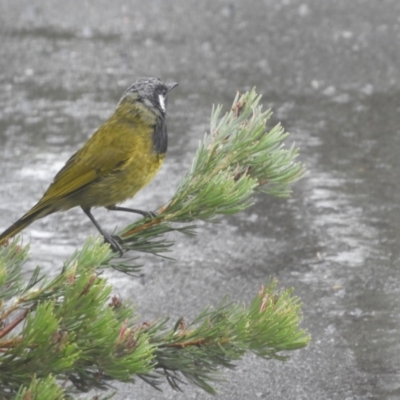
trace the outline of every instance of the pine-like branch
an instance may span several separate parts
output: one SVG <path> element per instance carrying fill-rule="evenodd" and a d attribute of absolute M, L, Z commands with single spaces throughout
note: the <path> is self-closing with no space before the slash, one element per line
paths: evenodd
<path fill-rule="evenodd" d="M 110 248 L 106 245 L 89 240 L 82 250 L 76 254 L 65 266 L 57 277 L 48 282 L 43 279 L 37 287 L 28 289 L 31 283 L 24 287 L 20 274 L 16 274 L 15 260 L 22 261 L 27 254 L 26 249 L 21 249 L 16 242 L 5 248 L 0 248 L 0 276 L 14 276 L 7 281 L 11 289 L 0 304 L 0 322 L 6 334 L 0 335 L 0 398 L 5 399 L 18 392 L 21 386 L 29 387 L 34 376 L 41 380 L 53 374 L 57 379 L 72 382 L 74 386 L 83 391 L 94 387 L 104 389 L 110 380 L 131 381 L 134 375 L 147 373 L 152 370 L 153 346 L 149 343 L 147 334 L 138 330 L 135 323 L 133 309 L 115 301 L 109 304 L 112 287 L 96 271 L 110 256 Z M 22 332 L 17 333 L 15 321 L 23 322 Z"/>
<path fill-rule="evenodd" d="M 18 239 L 5 247 L 0 247 L 0 399 L 57 398 L 70 398 L 71 389 L 86 391 L 92 388 L 105 389 L 114 381 L 131 382 L 138 376 L 155 387 L 166 380 L 174 388 L 180 391 L 183 383 L 192 383 L 211 393 L 215 392 L 212 383 L 221 378 L 220 367 L 232 368 L 247 351 L 264 358 L 285 359 L 286 355 L 281 353 L 306 346 L 310 338 L 299 327 L 300 317 L 300 303 L 290 290 L 277 291 L 275 281 L 261 289 L 249 306 L 239 305 L 225 300 L 215 308 L 207 308 L 190 324 L 181 318 L 170 328 L 167 320 L 139 323 L 132 306 L 111 295 L 112 288 L 98 270 L 111 267 L 129 273 L 136 272 L 141 266 L 133 265 L 132 260 L 118 259 L 106 244 L 91 239 L 65 263 L 58 276 L 51 280 L 45 280 L 38 267 L 27 284 L 22 280 L 21 270 L 28 255 L 28 246 L 20 247 Z M 120 231 L 124 249 L 161 254 L 168 250 L 173 243 L 164 238 L 166 233 L 174 231 L 195 234 L 195 220 L 214 220 L 223 215 L 236 213 L 250 206 L 256 193 L 261 192 L 277 196 L 287 196 L 290 192 L 290 185 L 304 174 L 304 166 L 294 161 L 298 152 L 295 147 L 285 148 L 283 142 L 287 135 L 279 125 L 269 131 L 265 127 L 271 112 L 262 112 L 259 97 L 254 90 L 235 99 L 232 109 L 220 119 L 221 107 L 216 107 L 212 114 L 210 131 L 200 145 L 190 169 L 181 182 L 173 198 L 161 208 L 155 217 L 142 219 Z"/>
<path fill-rule="evenodd" d="M 226 299 L 214 309 L 210 307 L 203 310 L 193 322 L 187 324 L 183 318 L 175 323 L 173 328 L 168 327 L 167 320 L 138 323 L 132 306 L 124 303 L 115 296 L 110 299 L 111 289 L 105 278 L 96 272 L 110 256 L 109 246 L 90 239 L 82 250 L 74 255 L 57 277 L 47 282 L 43 278 L 34 289 L 22 284 L 21 276 L 15 273 L 15 259 L 19 260 L 19 268 L 27 255 L 26 249 L 20 248 L 16 242 L 6 248 L 0 249 L 0 275 L 14 277 L 7 281 L 14 291 L 3 298 L 0 308 L 0 322 L 4 329 L 11 327 L 5 335 L 0 336 L 0 399 L 29 398 L 26 393 L 69 393 L 73 386 L 80 391 L 86 391 L 92 388 L 107 389 L 113 381 L 132 382 L 136 375 L 157 388 L 165 379 L 174 388 L 180 390 L 183 383 L 192 383 L 211 393 L 215 393 L 212 383 L 221 379 L 220 367 L 233 368 L 236 363 L 248 350 L 263 358 L 286 359 L 280 352 L 294 350 L 306 346 L 310 338 L 298 327 L 301 317 L 299 300 L 291 295 L 291 290 L 277 291 L 275 281 L 261 289 L 249 306 L 230 303 Z M 18 331 L 14 322 L 17 318 L 23 325 L 23 329 Z M 61 386 L 56 386 L 55 381 L 66 383 Z"/>
<path fill-rule="evenodd" d="M 285 197 L 291 193 L 290 185 L 304 175 L 305 169 L 301 163 L 295 161 L 299 150 L 293 145 L 289 148 L 285 148 L 283 141 L 289 136 L 279 124 L 268 131 L 266 125 L 271 115 L 269 110 L 263 112 L 260 103 L 261 97 L 253 90 L 242 95 L 237 95 L 230 111 L 221 118 L 222 106 L 218 106 L 212 110 L 210 133 L 206 134 L 197 151 L 191 167 L 180 183 L 173 198 L 161 208 L 157 216 L 144 218 L 125 228 L 119 233 L 123 240 L 123 249 L 161 254 L 168 250 L 173 243 L 165 239 L 164 235 L 169 232 L 176 231 L 191 235 L 195 234 L 196 226 L 192 223 L 197 220 L 214 220 L 223 215 L 236 213 L 252 206 L 256 192 L 263 192 L 274 196 Z"/>
<path fill-rule="evenodd" d="M 182 319 L 178 320 L 172 330 L 166 329 L 164 322 L 151 326 L 146 330 L 151 338 L 150 342 L 158 347 L 155 353 L 156 371 L 146 380 L 157 386 L 159 376 L 165 376 L 173 388 L 181 390 L 181 383 L 187 381 L 193 383 L 210 393 L 215 394 L 215 389 L 211 386 L 211 382 L 221 380 L 221 375 L 217 372 L 220 367 L 231 368 L 235 366 L 235 361 L 241 359 L 246 352 L 250 351 L 258 356 L 268 359 L 286 360 L 286 356 L 279 355 L 280 351 L 300 349 L 308 343 L 309 338 L 304 331 L 299 329 L 300 315 L 300 305 L 297 297 L 292 297 L 291 290 L 281 291 L 276 290 L 277 281 L 272 281 L 266 288 L 262 287 L 257 295 L 249 306 L 234 304 L 225 299 L 214 309 L 209 307 L 202 311 L 194 321 L 188 324 Z"/>

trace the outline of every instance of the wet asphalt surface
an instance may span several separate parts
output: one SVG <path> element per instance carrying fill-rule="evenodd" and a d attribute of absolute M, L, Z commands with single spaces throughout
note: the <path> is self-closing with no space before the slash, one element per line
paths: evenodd
<path fill-rule="evenodd" d="M 212 103 L 223 103 L 228 108 L 237 90 L 243 91 L 255 86 L 263 96 L 263 104 L 274 111 L 272 124 L 281 121 L 301 150 L 301 159 L 309 170 L 308 176 L 294 186 L 293 198 L 286 200 L 260 196 L 247 212 L 222 220 L 220 224 L 201 224 L 197 238 L 176 237 L 173 262 L 143 255 L 143 278 L 134 280 L 118 273 L 108 274 L 119 295 L 134 302 L 145 321 L 163 315 L 193 317 L 202 306 L 216 304 L 226 293 L 235 301 L 249 301 L 269 277 L 277 277 L 283 287 L 292 287 L 303 302 L 303 327 L 313 335 L 308 348 L 291 353 L 289 362 L 265 361 L 250 355 L 238 364 L 235 371 L 224 371 L 227 381 L 217 385 L 221 399 L 400 399 L 399 314 L 400 309 L 399 240 L 400 235 L 399 78 L 400 3 L 393 0 L 374 2 L 369 0 L 241 1 L 76 1 L 70 2 L 2 0 L 0 4 L 0 230 L 5 229 L 38 200 L 56 172 L 102 121 L 109 116 L 124 89 L 137 78 L 150 75 L 181 83 L 169 98 L 168 123 L 171 143 L 165 164 L 156 179 L 127 205 L 155 209 L 169 199 L 192 159 L 198 143 L 208 126 Z M 36 222 L 24 232 L 24 241 L 31 240 L 32 256 L 26 271 L 39 264 L 49 273 L 55 273 L 77 246 L 96 231 L 78 208 Z M 120 385 L 118 399 L 205 399 L 210 397 L 199 389 L 187 385 L 181 395 L 165 385 L 161 394 L 142 382 L 132 385 Z M 95 214 L 108 229 L 127 224 L 126 217 L 99 210 Z"/>

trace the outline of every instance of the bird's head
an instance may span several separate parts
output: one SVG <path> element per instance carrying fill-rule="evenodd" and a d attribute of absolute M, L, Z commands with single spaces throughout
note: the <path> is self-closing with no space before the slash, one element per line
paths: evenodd
<path fill-rule="evenodd" d="M 175 82 L 169 83 L 163 83 L 159 78 L 144 77 L 146 78 L 141 78 L 134 83 L 126 90 L 121 99 L 120 103 L 127 101 L 132 103 L 139 102 L 155 113 L 160 116 L 165 116 L 168 93 L 179 84 Z"/>

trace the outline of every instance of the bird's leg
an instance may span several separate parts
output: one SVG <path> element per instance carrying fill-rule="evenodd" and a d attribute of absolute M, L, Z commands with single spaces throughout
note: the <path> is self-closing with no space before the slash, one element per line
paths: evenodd
<path fill-rule="evenodd" d="M 119 252 L 121 257 L 122 257 L 123 253 L 123 250 L 120 243 L 121 243 L 121 239 L 117 236 L 113 236 L 104 232 L 100 226 L 91 213 L 90 208 L 81 208 L 95 226 L 100 233 L 104 238 L 105 242 L 109 243 L 111 247 L 114 252 Z"/>
<path fill-rule="evenodd" d="M 157 216 L 157 213 L 155 212 L 148 212 L 140 210 L 122 207 L 121 207 L 113 205 L 111 206 L 107 206 L 106 209 L 113 211 L 122 211 L 140 214 L 141 215 L 145 217 L 149 217 L 153 218 Z"/>

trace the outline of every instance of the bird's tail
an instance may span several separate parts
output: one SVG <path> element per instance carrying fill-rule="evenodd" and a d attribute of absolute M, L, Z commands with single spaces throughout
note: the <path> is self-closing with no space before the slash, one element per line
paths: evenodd
<path fill-rule="evenodd" d="M 55 210 L 50 206 L 41 206 L 39 202 L 36 206 L 35 206 L 22 217 L 7 229 L 0 235 L 0 246 L 4 244 L 6 241 L 14 236 L 36 220 L 54 212 Z"/>

